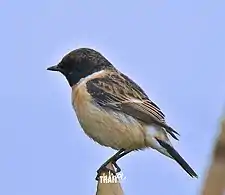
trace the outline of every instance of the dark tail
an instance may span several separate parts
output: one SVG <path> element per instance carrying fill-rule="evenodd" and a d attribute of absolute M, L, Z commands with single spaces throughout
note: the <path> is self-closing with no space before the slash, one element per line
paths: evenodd
<path fill-rule="evenodd" d="M 171 156 L 185 171 L 192 177 L 194 177 L 198 178 L 198 176 L 195 172 L 188 164 L 180 155 L 173 147 L 161 140 L 157 139 L 157 140 L 161 146 L 167 150 L 167 151 Z"/>

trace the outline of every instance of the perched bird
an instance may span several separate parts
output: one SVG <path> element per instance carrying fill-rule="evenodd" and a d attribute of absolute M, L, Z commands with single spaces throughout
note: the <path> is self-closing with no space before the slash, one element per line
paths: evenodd
<path fill-rule="evenodd" d="M 86 134 L 96 142 L 103 146 L 110 147 L 119 151 L 109 159 L 99 168 L 98 173 L 110 162 L 114 163 L 118 173 L 120 169 L 116 163 L 117 160 L 131 151 L 140 150 L 147 148 L 152 148 L 164 155 L 174 160 L 192 177 L 198 177 L 195 172 L 173 147 L 169 139 L 169 136 L 177 140 L 178 133 L 167 124 L 165 120 L 165 116 L 161 110 L 154 102 L 150 100 L 146 94 L 135 82 L 119 71 L 99 52 L 89 48 L 78 48 L 65 55 L 58 65 L 47 68 L 47 70 L 60 72 L 65 76 L 72 90 L 72 104 L 80 124 Z"/>

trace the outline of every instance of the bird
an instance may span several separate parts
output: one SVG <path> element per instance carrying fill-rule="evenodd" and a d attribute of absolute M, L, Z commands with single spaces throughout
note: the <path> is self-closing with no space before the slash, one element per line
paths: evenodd
<path fill-rule="evenodd" d="M 103 169 L 107 169 L 106 166 L 110 162 L 115 166 L 116 170 L 114 173 L 120 172 L 121 170 L 116 161 L 132 151 L 141 151 L 150 148 L 175 161 L 193 178 L 198 178 L 197 174 L 172 145 L 170 138 L 178 140 L 179 133 L 169 126 L 165 119 L 165 115 L 156 103 L 153 102 L 139 85 L 120 71 L 100 52 L 91 48 L 82 47 L 73 50 L 64 55 L 58 64 L 47 68 L 47 70 L 60 72 L 66 79 L 71 89 L 71 103 L 81 127 L 87 136 L 102 146 L 108 147 L 117 151 L 114 155 L 101 165 L 97 172 L 98 176 Z"/>

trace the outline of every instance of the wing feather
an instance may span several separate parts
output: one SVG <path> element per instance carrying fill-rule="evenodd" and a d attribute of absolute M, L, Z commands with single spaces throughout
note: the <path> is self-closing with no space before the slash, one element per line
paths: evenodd
<path fill-rule="evenodd" d="M 148 124 L 152 124 L 154 123 L 164 128 L 173 138 L 178 140 L 175 134 L 180 135 L 176 131 L 166 124 L 165 119 L 165 115 L 155 103 L 151 101 L 142 89 L 134 82 L 122 73 L 116 72 L 112 72 L 101 78 L 96 78 L 87 82 L 86 84 L 88 92 L 90 93 L 96 103 L 97 102 L 100 106 L 107 108 L 107 107 L 115 110 L 123 112 L 135 118 Z"/>

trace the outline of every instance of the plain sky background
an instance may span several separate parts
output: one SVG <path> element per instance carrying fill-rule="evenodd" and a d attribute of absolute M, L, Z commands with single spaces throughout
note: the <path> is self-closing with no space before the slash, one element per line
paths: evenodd
<path fill-rule="evenodd" d="M 137 82 L 146 92 L 152 100 L 159 105 L 166 115 L 167 121 L 181 134 L 180 142 L 173 142 L 177 149 L 196 171 L 199 175 L 199 179 L 191 179 L 176 163 L 152 150 L 133 153 L 118 162 L 127 178 L 121 182 L 127 195 L 148 194 L 197 195 L 204 180 L 205 172 L 210 162 L 211 149 L 219 127 L 218 123 L 224 108 L 225 98 L 225 11 L 225 2 L 221 0 L 201 0 L 169 1 L 161 0 L 125 1 L 49 0 L 29 1 L 1 0 L 0 23 L 1 62 L 0 91 L 1 122 L 0 127 L 0 195 L 72 195 L 79 194 L 90 195 L 95 193 L 96 189 L 95 177 L 97 168 L 111 155 L 115 152 L 111 149 L 102 147 L 90 140 L 83 132 L 78 123 L 71 105 L 71 90 L 63 76 L 59 74 L 46 71 L 47 66 L 56 64 L 62 56 L 71 50 L 80 47 L 91 47 L 100 51 L 120 70 Z"/>

